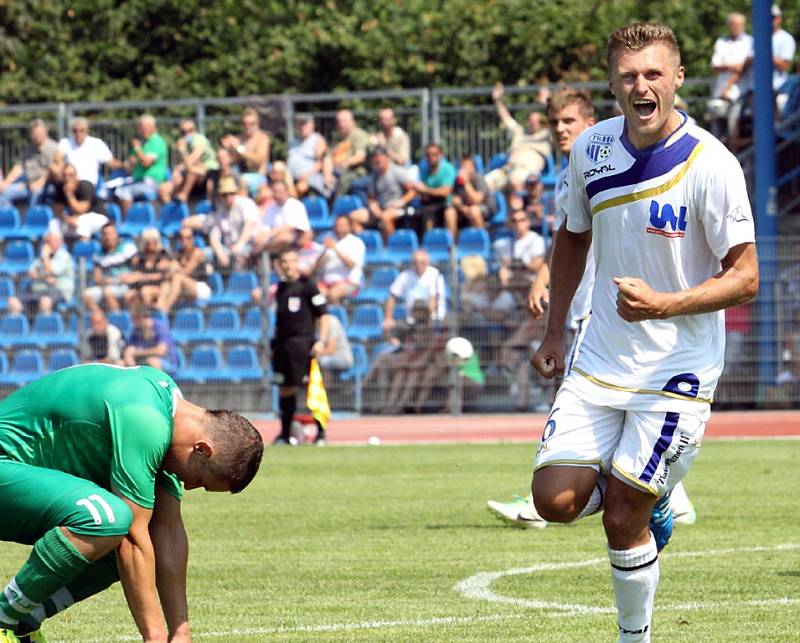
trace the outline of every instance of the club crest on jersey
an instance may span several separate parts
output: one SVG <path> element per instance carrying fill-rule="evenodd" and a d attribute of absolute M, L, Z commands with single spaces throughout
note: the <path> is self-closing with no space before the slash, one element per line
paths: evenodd
<path fill-rule="evenodd" d="M 299 312 L 301 305 L 301 301 L 299 297 L 289 297 L 287 302 L 288 310 L 293 313 Z"/>
<path fill-rule="evenodd" d="M 597 164 L 605 161 L 610 158 L 612 150 L 612 144 L 614 140 L 614 136 L 610 135 L 595 133 L 590 138 L 585 150 L 587 156 L 592 163 Z"/>
<path fill-rule="evenodd" d="M 654 234 L 670 238 L 681 238 L 685 236 L 685 232 L 687 225 L 687 206 L 679 206 L 677 215 L 672 205 L 668 204 L 661 205 L 656 201 L 652 199 L 649 209 L 649 220 L 650 226 L 645 229 L 648 234 Z"/>

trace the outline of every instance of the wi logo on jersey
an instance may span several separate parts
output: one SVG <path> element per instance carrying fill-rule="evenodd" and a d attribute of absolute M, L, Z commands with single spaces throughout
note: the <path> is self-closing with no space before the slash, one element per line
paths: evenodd
<path fill-rule="evenodd" d="M 588 158 L 595 164 L 599 163 L 608 159 L 611 155 L 614 138 L 612 135 L 596 134 L 591 135 L 589 142 L 585 148 L 585 152 Z"/>
<path fill-rule="evenodd" d="M 661 205 L 656 201 L 652 199 L 649 209 L 650 216 L 649 218 L 650 226 L 646 228 L 646 232 L 650 234 L 655 234 L 670 238 L 681 238 L 685 236 L 685 232 L 687 225 L 687 206 L 680 206 L 677 216 L 672 205 L 668 204 Z"/>

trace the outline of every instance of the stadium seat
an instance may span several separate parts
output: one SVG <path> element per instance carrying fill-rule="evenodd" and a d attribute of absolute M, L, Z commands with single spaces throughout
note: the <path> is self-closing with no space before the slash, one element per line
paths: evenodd
<path fill-rule="evenodd" d="M 171 236 L 177 233 L 181 226 L 182 222 L 189 214 L 188 206 L 185 202 L 173 201 L 162 206 L 160 212 L 160 229 L 163 235 L 167 236 Z"/>
<path fill-rule="evenodd" d="M 77 335 L 66 331 L 62 317 L 60 313 L 55 312 L 53 313 L 38 313 L 34 319 L 28 341 L 40 348 L 45 349 L 51 349 L 57 347 L 71 348 L 77 344 Z"/>
<path fill-rule="evenodd" d="M 8 360 L 5 352 L 0 350 L 0 378 L 8 372 Z"/>
<path fill-rule="evenodd" d="M 227 287 L 223 293 L 219 294 L 212 294 L 211 304 L 226 304 L 235 305 L 246 304 L 252 300 L 252 291 L 259 286 L 257 275 L 251 271 L 238 271 L 231 274 L 229 278 Z"/>
<path fill-rule="evenodd" d="M 508 158 L 507 153 L 495 153 L 490 159 L 488 171 L 490 171 L 501 168 L 506 165 Z"/>
<path fill-rule="evenodd" d="M 341 381 L 349 381 L 357 379 L 363 379 L 366 375 L 369 369 L 369 362 L 367 352 L 365 346 L 359 343 L 353 343 L 351 347 L 353 355 L 353 366 L 346 370 L 340 373 L 339 377 Z"/>
<path fill-rule="evenodd" d="M 122 222 L 121 210 L 118 204 L 113 202 L 108 202 L 105 207 L 106 211 L 106 215 L 112 223 L 113 222 L 119 228 Z"/>
<path fill-rule="evenodd" d="M 199 342 L 205 340 L 205 322 L 202 312 L 196 308 L 184 308 L 176 312 L 171 327 L 171 333 L 174 340 L 181 344 L 192 342 Z"/>
<path fill-rule="evenodd" d="M 342 195 L 344 196 L 337 197 L 333 205 L 333 210 L 332 214 L 334 218 L 340 215 L 347 215 L 354 210 L 364 207 L 360 198 L 354 195 Z"/>
<path fill-rule="evenodd" d="M 337 317 L 341 323 L 346 333 L 348 326 L 348 317 L 346 309 L 342 305 L 330 304 L 327 307 L 328 314 Z"/>
<path fill-rule="evenodd" d="M 458 240 L 457 253 L 459 260 L 465 256 L 478 254 L 488 261 L 490 260 L 491 249 L 490 238 L 486 229 L 482 228 L 466 228 L 460 232 Z"/>
<path fill-rule="evenodd" d="M 508 213 L 507 201 L 503 192 L 498 190 L 494 195 L 497 208 L 490 222 L 491 226 L 505 226 Z"/>
<path fill-rule="evenodd" d="M 247 309 L 244 315 L 242 326 L 239 333 L 240 338 L 244 341 L 258 343 L 264 335 L 264 330 L 262 326 L 262 309 L 256 305 Z M 269 329 L 266 330 L 267 336 L 269 335 Z"/>
<path fill-rule="evenodd" d="M 109 312 L 107 316 L 108 322 L 118 328 L 125 339 L 129 335 L 133 328 L 132 318 L 130 312 L 125 310 L 121 310 Z"/>
<path fill-rule="evenodd" d="M 227 366 L 228 374 L 234 382 L 261 381 L 264 376 L 264 372 L 259 363 L 257 352 L 252 345 L 242 344 L 238 344 L 230 348 L 227 352 Z"/>
<path fill-rule="evenodd" d="M 127 213 L 126 219 L 119 227 L 120 234 L 126 234 L 137 238 L 145 228 L 156 227 L 156 217 L 154 207 L 152 203 L 146 201 L 134 202 Z"/>
<path fill-rule="evenodd" d="M 202 384 L 213 381 L 218 382 L 229 382 L 230 378 L 225 371 L 222 357 L 219 349 L 214 345 L 202 345 L 194 348 L 191 353 L 188 365 L 183 369 L 179 370 L 177 374 L 179 381 L 195 384 Z"/>
<path fill-rule="evenodd" d="M 423 239 L 422 247 L 428 252 L 431 262 L 435 264 L 440 264 L 449 263 L 450 257 L 450 250 L 453 245 L 453 240 L 450 231 L 445 228 L 434 228 L 425 232 Z"/>
<path fill-rule="evenodd" d="M 16 386 L 22 386 L 41 377 L 46 373 L 44 365 L 44 360 L 40 351 L 35 349 L 26 349 L 15 353 L 12 359 L 11 367 L 0 379 L 0 384 Z"/>
<path fill-rule="evenodd" d="M 202 199 L 196 203 L 193 210 L 193 214 L 199 215 L 202 214 L 208 214 L 214 211 L 214 207 L 212 202 L 207 199 Z"/>
<path fill-rule="evenodd" d="M 384 253 L 384 258 L 391 263 L 403 265 L 404 266 L 410 263 L 411 256 L 419 247 L 417 235 L 414 231 L 406 229 L 401 229 L 394 232 L 389 238 Z"/>
<path fill-rule="evenodd" d="M 48 372 L 52 372 L 73 366 L 81 363 L 75 350 L 71 348 L 67 349 L 62 349 L 51 352 L 48 358 L 48 364 L 47 366 Z"/>
<path fill-rule="evenodd" d="M 379 263 L 383 260 L 384 250 L 383 241 L 381 235 L 377 230 L 368 229 L 361 232 L 358 236 L 364 243 L 366 248 L 365 261 L 366 264 L 374 264 Z"/>
<path fill-rule="evenodd" d="M 29 343 L 29 325 L 27 317 L 21 314 L 6 314 L 0 321 L 0 347 L 5 348 L 12 348 L 25 345 Z"/>
<path fill-rule="evenodd" d="M 212 310 L 209 317 L 205 335 L 208 340 L 219 342 L 240 341 L 242 337 L 240 329 L 240 318 L 237 310 L 231 307 L 224 307 Z"/>
<path fill-rule="evenodd" d="M 305 205 L 311 229 L 315 231 L 326 231 L 331 229 L 333 222 L 331 218 L 329 208 L 326 200 L 320 197 L 312 196 L 303 199 L 303 204 Z"/>
<path fill-rule="evenodd" d="M 79 267 L 79 259 L 84 258 L 86 265 L 86 270 L 91 270 L 93 267 L 93 256 L 100 251 L 101 247 L 98 241 L 94 240 L 79 240 L 74 243 L 71 253 L 76 264 L 76 267 Z"/>
<path fill-rule="evenodd" d="M 12 206 L 10 207 L 0 208 L 0 241 L 10 238 L 17 234 L 21 225 L 19 212 L 17 208 Z"/>
<path fill-rule="evenodd" d="M 552 189 L 556 186 L 557 176 L 556 163 L 552 156 L 547 156 L 545 166 L 540 177 L 540 181 L 543 187 Z"/>
<path fill-rule="evenodd" d="M 378 304 L 363 304 L 356 307 L 351 321 L 347 330 L 347 335 L 349 339 L 357 341 L 362 341 L 378 339 L 383 335 L 383 310 Z"/>
<path fill-rule="evenodd" d="M 19 229 L 20 235 L 32 240 L 39 240 L 47 230 L 53 217 L 53 213 L 50 207 L 46 205 L 31 206 L 26 212 L 23 224 Z"/>
<path fill-rule="evenodd" d="M 387 298 L 389 293 L 389 288 L 399 273 L 398 269 L 393 267 L 376 268 L 372 273 L 369 280 L 368 286 L 362 289 L 354 299 L 355 302 L 360 304 L 369 302 L 380 303 L 384 302 Z"/>
<path fill-rule="evenodd" d="M 16 290 L 13 279 L 7 276 L 0 276 L 0 311 L 4 311 L 7 307 L 7 303 L 9 298 L 16 295 Z"/>
<path fill-rule="evenodd" d="M 6 245 L 3 259 L 0 263 L 0 273 L 6 273 L 12 275 L 20 275 L 27 272 L 35 257 L 33 244 L 28 239 L 16 239 L 18 240 L 9 241 Z"/>

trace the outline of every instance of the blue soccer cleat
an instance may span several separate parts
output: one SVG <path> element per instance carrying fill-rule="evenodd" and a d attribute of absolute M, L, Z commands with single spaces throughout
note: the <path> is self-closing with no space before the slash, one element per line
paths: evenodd
<path fill-rule="evenodd" d="M 671 537 L 673 530 L 673 512 L 670 503 L 670 498 L 669 494 L 665 494 L 658 499 L 652 511 L 649 523 L 649 527 L 655 539 L 659 553 L 668 543 Z"/>

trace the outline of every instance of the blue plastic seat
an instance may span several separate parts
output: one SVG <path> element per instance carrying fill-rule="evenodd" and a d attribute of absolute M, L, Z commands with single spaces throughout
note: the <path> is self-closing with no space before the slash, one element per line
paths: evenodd
<path fill-rule="evenodd" d="M 351 212 L 364 206 L 364 205 L 359 197 L 354 195 L 342 195 L 344 196 L 337 197 L 333 205 L 333 210 L 332 214 L 334 218 L 341 215 L 347 215 Z"/>
<path fill-rule="evenodd" d="M 125 310 L 118 311 L 110 311 L 107 316 L 108 322 L 119 329 L 123 337 L 127 337 L 131 333 L 133 326 L 132 318 L 130 312 Z"/>
<path fill-rule="evenodd" d="M 366 248 L 365 259 L 365 264 L 373 264 L 380 263 L 384 257 L 384 247 L 381 234 L 376 230 L 368 229 L 361 232 L 358 236 L 364 243 Z"/>
<path fill-rule="evenodd" d="M 16 289 L 13 279 L 7 276 L 0 276 L 0 311 L 4 311 L 7 307 L 7 303 L 9 298 L 16 295 Z"/>
<path fill-rule="evenodd" d="M 503 152 L 494 154 L 490 159 L 488 171 L 490 171 L 501 168 L 505 166 L 508 160 L 508 154 Z"/>
<path fill-rule="evenodd" d="M 502 191 L 498 191 L 493 194 L 497 205 L 496 211 L 490 222 L 492 226 L 505 226 L 508 212 L 508 208 L 506 199 Z"/>
<path fill-rule="evenodd" d="M 459 259 L 465 256 L 478 254 L 488 261 L 490 259 L 491 249 L 490 237 L 486 229 L 482 228 L 465 228 L 459 235 L 457 249 L 457 254 Z"/>
<path fill-rule="evenodd" d="M 409 263 L 413 252 L 417 250 L 419 246 L 418 239 L 416 233 L 411 230 L 406 229 L 396 230 L 389 238 L 384 253 L 384 258 L 391 263 L 405 265 Z"/>
<path fill-rule="evenodd" d="M 174 340 L 180 344 L 205 340 L 205 322 L 202 312 L 196 308 L 185 308 L 176 312 L 171 327 L 171 333 Z"/>
<path fill-rule="evenodd" d="M 360 291 L 355 298 L 355 303 L 366 303 L 370 302 L 379 303 L 386 301 L 389 295 L 389 288 L 400 272 L 394 267 L 375 268 L 370 277 L 368 286 Z"/>
<path fill-rule="evenodd" d="M 4 351 L 0 351 L 0 378 L 8 372 L 8 360 Z"/>
<path fill-rule="evenodd" d="M 425 232 L 422 247 L 428 252 L 431 262 L 437 264 L 441 264 L 448 263 L 450 258 L 450 250 L 453 245 L 453 239 L 450 231 L 445 228 L 434 228 Z"/>
<path fill-rule="evenodd" d="M 252 291 L 259 286 L 257 275 L 252 271 L 238 271 L 231 274 L 228 281 L 227 287 L 222 294 L 212 294 L 212 299 L 211 303 L 237 305 L 246 304 L 252 300 Z"/>
<path fill-rule="evenodd" d="M 236 382 L 259 381 L 263 379 L 264 375 L 263 369 L 259 364 L 258 356 L 254 346 L 247 344 L 239 344 L 231 347 L 227 352 L 227 366 L 228 372 L 232 380 Z"/>
<path fill-rule="evenodd" d="M 555 161 L 551 155 L 545 158 L 545 166 L 540 177 L 540 181 L 545 188 L 554 188 L 557 181 L 557 173 Z"/>
<path fill-rule="evenodd" d="M 202 214 L 208 214 L 214 211 L 214 205 L 210 200 L 206 199 L 202 199 L 196 203 L 194 207 L 193 214 L 199 215 Z"/>
<path fill-rule="evenodd" d="M 350 381 L 357 378 L 362 379 L 365 377 L 369 369 L 369 362 L 366 348 L 363 344 L 355 343 L 350 346 L 353 354 L 353 366 L 346 370 L 340 373 L 339 377 L 341 381 Z"/>
<path fill-rule="evenodd" d="M 145 201 L 134 202 L 127 212 L 126 220 L 119 226 L 119 230 L 120 234 L 127 234 L 135 237 L 139 236 L 145 228 L 156 227 L 156 217 L 154 207 L 152 203 Z"/>
<path fill-rule="evenodd" d="M 383 334 L 383 321 L 384 317 L 382 308 L 376 304 L 363 304 L 356 307 L 352 318 L 347 330 L 347 335 L 349 339 L 359 341 L 371 340 L 380 338 Z"/>
<path fill-rule="evenodd" d="M 29 341 L 41 348 L 49 348 L 60 347 L 69 348 L 74 347 L 77 343 L 77 336 L 73 333 L 67 331 L 61 314 L 57 312 L 51 313 L 38 313 L 34 319 Z"/>
<path fill-rule="evenodd" d="M 225 371 L 222 356 L 218 347 L 214 345 L 200 345 L 193 349 L 190 356 L 188 365 L 177 373 L 179 381 L 197 384 L 203 384 L 209 382 L 229 382 L 230 378 Z"/>
<path fill-rule="evenodd" d="M 0 273 L 5 273 L 13 275 L 18 275 L 26 273 L 34 259 L 35 255 L 33 244 L 28 239 L 19 239 L 10 241 L 6 245 L 3 259 L 0 263 Z"/>
<path fill-rule="evenodd" d="M 236 309 L 229 307 L 224 307 L 212 310 L 209 317 L 205 335 L 210 341 L 222 342 L 237 341 L 241 340 L 240 323 L 239 313 Z"/>
<path fill-rule="evenodd" d="M 93 267 L 93 256 L 101 251 L 101 247 L 98 241 L 94 240 L 78 240 L 73 245 L 71 254 L 76 263 L 77 268 L 79 265 L 79 259 L 82 258 L 86 261 L 86 270 L 91 270 Z"/>
<path fill-rule="evenodd" d="M 6 314 L 0 321 L 0 347 L 5 348 L 12 348 L 29 344 L 29 324 L 27 318 L 21 314 Z"/>
<path fill-rule="evenodd" d="M 328 206 L 327 201 L 321 197 L 311 196 L 303 199 L 303 204 L 305 205 L 311 229 L 315 231 L 325 231 L 331 229 L 333 223 Z"/>
<path fill-rule="evenodd" d="M 173 201 L 162 206 L 160 213 L 160 231 L 166 236 L 171 236 L 177 233 L 181 226 L 183 221 L 189 214 L 188 205 L 184 202 Z"/>
<path fill-rule="evenodd" d="M 27 349 L 16 352 L 13 357 L 10 369 L 0 378 L 0 384 L 16 386 L 22 386 L 41 377 L 45 374 L 44 360 L 41 352 L 37 349 Z"/>
<path fill-rule="evenodd" d="M 247 309 L 245 313 L 241 329 L 239 335 L 242 340 L 255 343 L 260 341 L 264 333 L 262 326 L 262 310 L 258 306 L 254 306 Z"/>
<path fill-rule="evenodd" d="M 23 224 L 19 230 L 20 234 L 27 238 L 34 240 L 40 239 L 47 230 L 53 217 L 53 213 L 50 207 L 46 205 L 37 205 L 29 208 L 26 213 Z"/>
<path fill-rule="evenodd" d="M 47 367 L 48 372 L 52 372 L 73 366 L 81 363 L 75 350 L 71 348 L 55 350 L 49 354 Z"/>
<path fill-rule="evenodd" d="M 0 208 L 0 240 L 3 240 L 19 234 L 19 230 L 21 226 L 20 214 L 16 207 L 10 206 L 12 207 Z"/>
<path fill-rule="evenodd" d="M 105 206 L 106 211 L 106 215 L 112 223 L 113 222 L 119 228 L 122 222 L 122 218 L 120 206 L 116 203 L 112 202 L 108 202 Z"/>

